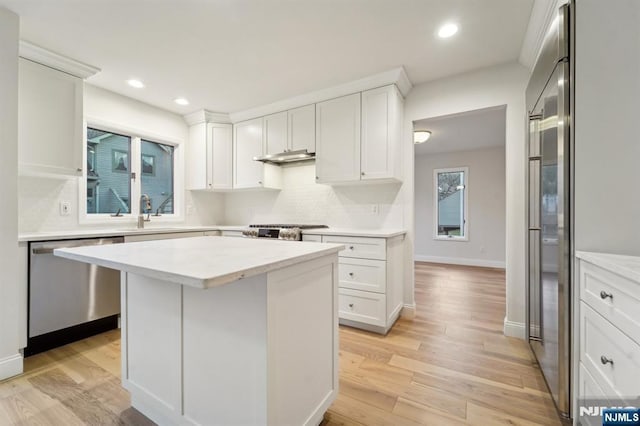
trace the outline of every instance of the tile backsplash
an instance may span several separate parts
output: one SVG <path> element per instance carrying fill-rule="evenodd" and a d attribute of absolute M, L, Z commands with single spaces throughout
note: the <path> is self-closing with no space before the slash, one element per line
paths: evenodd
<path fill-rule="evenodd" d="M 375 228 L 395 228 L 402 227 L 403 220 L 402 211 L 402 197 L 401 184 L 364 184 L 345 186 L 332 186 L 315 183 L 315 165 L 311 163 L 283 167 L 283 189 L 279 191 L 257 191 L 230 193 L 225 196 L 225 224 L 272 223 L 291 223 L 324 224 L 336 227 Z"/>

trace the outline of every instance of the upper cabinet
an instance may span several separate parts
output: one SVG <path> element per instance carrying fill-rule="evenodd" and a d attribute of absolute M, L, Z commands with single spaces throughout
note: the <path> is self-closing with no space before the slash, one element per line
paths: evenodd
<path fill-rule="evenodd" d="M 368 180 L 385 179 L 392 180 L 401 180 L 400 173 L 403 102 L 400 94 L 395 85 L 380 88 L 362 92 L 361 153 L 361 180 Z"/>
<path fill-rule="evenodd" d="M 25 59 L 19 59 L 19 111 L 18 115 L 19 133 L 19 147 L 18 158 L 20 174 L 37 174 L 75 176 L 82 176 L 83 162 L 83 82 L 80 78 Z"/>
<path fill-rule="evenodd" d="M 266 116 L 263 119 L 264 145 L 267 155 L 282 153 L 287 151 L 288 147 L 287 124 L 288 117 L 286 111 Z"/>
<path fill-rule="evenodd" d="M 252 160 L 256 157 L 262 156 L 264 152 L 263 139 L 263 117 L 234 124 L 234 148 L 233 189 L 257 189 L 262 188 L 281 189 L 281 179 L 280 170 L 278 167 Z"/>
<path fill-rule="evenodd" d="M 191 126 L 189 132 L 189 143 L 187 149 L 187 164 L 186 173 L 187 189 L 196 190 L 232 190 L 232 167 L 233 161 L 232 154 L 233 150 L 232 139 L 232 124 L 202 122 Z"/>
<path fill-rule="evenodd" d="M 400 165 L 402 148 L 402 120 L 403 108 L 402 97 L 394 84 L 384 87 L 334 99 L 316 104 L 316 181 L 320 183 L 335 184 L 345 184 L 363 181 L 373 181 L 386 182 L 401 181 Z"/>
<path fill-rule="evenodd" d="M 316 104 L 316 182 L 321 183 L 334 183 L 360 180 L 360 169 L 361 93 L 351 95 L 344 96 Z"/>
<path fill-rule="evenodd" d="M 287 111 L 288 117 L 288 149 L 292 151 L 305 150 L 310 153 L 316 153 L 316 117 L 315 104 L 305 106 Z"/>

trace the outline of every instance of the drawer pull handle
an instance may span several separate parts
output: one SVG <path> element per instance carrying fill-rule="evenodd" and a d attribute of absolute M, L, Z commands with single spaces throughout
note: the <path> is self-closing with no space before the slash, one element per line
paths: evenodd
<path fill-rule="evenodd" d="M 600 359 L 602 364 L 604 365 L 609 364 L 613 365 L 614 363 L 615 362 L 611 359 L 606 357 L 607 356 L 602 355 Z"/>
<path fill-rule="evenodd" d="M 352 304 L 351 302 L 349 305 L 350 308 L 353 308 L 354 306 L 353 302 Z"/>
<path fill-rule="evenodd" d="M 354 250 L 354 246 L 349 246 L 349 250 Z"/>
<path fill-rule="evenodd" d="M 354 274 L 353 272 L 349 272 L 348 274 L 351 278 L 352 276 L 353 278 Z"/>
<path fill-rule="evenodd" d="M 601 299 L 605 300 L 605 299 L 609 298 L 613 299 L 613 295 L 610 293 L 608 293 L 603 290 L 603 291 L 600 292 L 600 295 Z"/>

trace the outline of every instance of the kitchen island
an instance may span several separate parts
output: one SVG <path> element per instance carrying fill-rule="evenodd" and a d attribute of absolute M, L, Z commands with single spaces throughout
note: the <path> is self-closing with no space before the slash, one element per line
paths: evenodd
<path fill-rule="evenodd" d="M 149 241 L 108 246 L 95 246 L 55 250 L 56 256 L 121 270 L 122 384 L 131 394 L 131 405 L 160 425 L 315 425 L 321 422 L 324 414 L 338 393 L 338 255 L 341 245 L 299 242 L 254 240 L 211 236 L 171 240 Z"/>

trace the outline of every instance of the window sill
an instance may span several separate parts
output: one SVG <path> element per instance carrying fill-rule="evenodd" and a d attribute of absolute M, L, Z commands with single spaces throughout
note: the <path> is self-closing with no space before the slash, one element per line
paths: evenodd
<path fill-rule="evenodd" d="M 449 237 L 437 236 L 433 238 L 436 241 L 448 241 L 463 242 L 467 242 L 469 241 L 468 237 Z"/>

